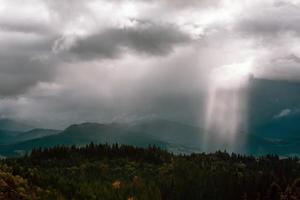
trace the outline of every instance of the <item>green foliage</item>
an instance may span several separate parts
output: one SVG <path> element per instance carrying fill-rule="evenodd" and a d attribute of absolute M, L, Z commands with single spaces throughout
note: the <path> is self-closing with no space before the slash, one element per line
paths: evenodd
<path fill-rule="evenodd" d="M 176 200 L 187 199 L 263 199 L 267 200 L 280 199 L 300 199 L 300 174 L 300 165 L 297 158 L 291 158 L 281 159 L 277 156 L 273 155 L 258 158 L 220 152 L 208 154 L 174 155 L 151 145 L 146 149 L 123 145 L 96 145 L 92 143 L 84 147 L 68 147 L 60 146 L 49 149 L 34 149 L 30 155 L 25 157 L 2 160 L 0 167 L 8 176 L 13 177 L 22 185 L 14 184 L 12 188 L 24 188 L 13 190 L 27 195 L 31 194 L 30 199 L 96 199 L 119 200 L 123 199 L 134 200 L 172 199 Z"/>

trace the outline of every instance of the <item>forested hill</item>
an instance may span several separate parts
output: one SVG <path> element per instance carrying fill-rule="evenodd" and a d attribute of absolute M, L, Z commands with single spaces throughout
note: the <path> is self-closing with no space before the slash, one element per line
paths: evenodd
<path fill-rule="evenodd" d="M 20 158 L 13 158 L 1 160 L 0 165 L 0 199 L 89 199 L 122 200 L 126 199 L 131 200 L 139 199 L 144 200 L 150 200 L 161 199 L 165 200 L 182 199 L 262 199 L 266 200 L 285 199 L 300 199 L 300 164 L 298 158 L 291 158 L 281 159 L 277 156 L 268 156 L 257 158 L 250 156 L 244 156 L 222 152 L 208 154 L 174 155 L 155 147 L 150 147 L 146 149 L 131 146 L 107 145 L 96 145 L 92 143 L 84 147 L 58 147 L 47 149 L 34 149 L 30 155 Z"/>

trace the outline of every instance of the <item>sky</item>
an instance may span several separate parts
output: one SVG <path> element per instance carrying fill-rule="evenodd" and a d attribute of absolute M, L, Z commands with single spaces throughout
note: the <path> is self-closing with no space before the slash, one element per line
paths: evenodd
<path fill-rule="evenodd" d="M 206 92 L 212 83 L 211 74 L 232 86 L 238 84 L 239 77 L 251 74 L 260 78 L 277 79 L 293 81 L 299 81 L 300 77 L 300 0 L 137 0 L 88 0 L 84 1 L 68 0 L 0 0 L 0 118 L 10 118 L 28 121 L 39 126 L 60 128 L 72 123 L 88 121 L 106 122 L 121 121 L 131 121 L 156 117 L 180 121 L 193 124 L 202 123 L 205 107 Z"/>

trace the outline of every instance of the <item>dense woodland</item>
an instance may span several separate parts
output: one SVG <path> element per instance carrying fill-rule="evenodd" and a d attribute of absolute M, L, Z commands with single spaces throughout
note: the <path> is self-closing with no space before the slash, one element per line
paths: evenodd
<path fill-rule="evenodd" d="M 100 199 L 111 200 L 118 199 L 122 200 L 126 199 L 130 200 L 139 199 L 146 200 L 162 199 L 166 200 L 207 199 L 262 199 L 266 200 L 287 199 L 300 199 L 300 163 L 298 158 L 292 158 L 280 159 L 276 154 L 257 158 L 250 156 L 245 156 L 220 152 L 208 154 L 175 155 L 152 146 L 146 149 L 122 145 L 97 145 L 92 143 L 84 147 L 66 147 L 62 146 L 49 149 L 34 149 L 31 154 L 21 158 L 12 158 L 1 160 L 0 169 L 0 199 Z"/>

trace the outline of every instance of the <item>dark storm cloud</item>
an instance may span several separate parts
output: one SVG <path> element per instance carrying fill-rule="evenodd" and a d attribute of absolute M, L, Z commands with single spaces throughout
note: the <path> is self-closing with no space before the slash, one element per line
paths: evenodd
<path fill-rule="evenodd" d="M 51 64 L 44 61 L 38 59 L 40 58 L 32 59 L 27 54 L 19 55 L 13 54 L 11 55 L 0 55 L 0 97 L 7 96 L 13 96 L 22 94 L 26 93 L 29 89 L 33 87 L 39 82 L 44 82 L 49 81 L 53 78 L 55 69 Z"/>
<path fill-rule="evenodd" d="M 197 121 L 198 111 L 201 107 L 201 94 L 198 88 L 204 84 L 198 78 L 199 71 L 193 66 L 196 64 L 192 59 L 195 55 L 184 54 L 183 52 L 179 52 L 180 55 L 178 59 L 169 59 L 169 61 L 157 62 L 149 63 L 155 67 L 149 68 L 143 76 L 131 79 L 126 78 L 129 74 L 134 74 L 137 68 L 144 68 L 142 61 L 137 62 L 133 65 L 123 66 L 116 70 L 104 69 L 99 70 L 97 66 L 91 66 L 92 63 L 77 66 L 69 65 L 75 75 L 67 69 L 59 74 L 62 78 L 58 78 L 57 83 L 61 85 L 61 81 L 68 82 L 53 95 L 46 94 L 42 96 L 40 89 L 33 92 L 26 107 L 29 111 L 33 109 L 38 111 L 30 114 L 33 119 L 44 119 L 48 123 L 42 122 L 45 126 L 49 125 L 61 128 L 73 123 L 77 123 L 83 121 L 92 121 L 109 122 L 114 119 L 118 121 L 139 119 L 151 115 L 162 118 L 166 118 L 176 120 L 183 120 L 186 122 Z M 79 82 L 77 76 L 84 76 L 85 80 Z M 111 80 L 117 74 L 118 80 Z M 119 79 L 125 78 L 124 81 Z M 47 116 L 43 115 L 47 112 Z M 84 72 L 82 68 L 86 69 Z"/>
<path fill-rule="evenodd" d="M 2 47 L 0 50 L 0 97 L 12 96 L 16 96 L 27 93 L 32 87 L 34 87 L 40 82 L 44 82 L 51 81 L 53 78 L 55 73 L 56 67 L 55 65 L 56 61 L 52 59 L 49 59 L 51 50 L 51 45 L 54 40 L 51 36 L 40 36 L 28 34 L 18 28 L 12 33 L 6 30 L 1 32 L 1 33 L 7 36 L 1 42 Z M 13 35 L 17 33 L 17 36 Z"/>
<path fill-rule="evenodd" d="M 0 53 L 0 96 L 3 97 L 7 96 L 11 97 L 25 94 L 39 83 L 53 81 L 56 75 L 56 70 L 62 61 L 61 57 L 69 55 L 62 53 L 58 55 L 54 55 L 52 51 L 52 47 L 64 48 L 69 37 L 65 36 L 57 40 L 56 34 L 64 27 L 64 21 L 67 24 L 78 16 L 87 13 L 86 3 L 82 3 L 75 1 L 66 0 L 61 2 L 46 1 L 45 5 L 49 8 L 52 19 L 44 21 L 33 17 L 31 21 L 29 16 L 4 17 L 0 21 L 0 33 L 6 35 L 7 39 L 2 39 Z M 71 54 L 77 55 L 80 59 L 115 58 L 120 56 L 125 49 L 132 50 L 143 54 L 160 55 L 165 55 L 171 52 L 175 46 L 189 41 L 188 35 L 180 31 L 176 26 L 170 25 L 156 25 L 142 21 L 137 22 L 142 24 L 142 26 L 123 28 L 124 29 L 111 27 L 103 30 L 86 38 L 80 37 L 75 39 L 75 45 L 70 47 Z M 58 13 L 60 23 L 55 22 Z M 58 27 L 58 24 L 63 26 Z"/>
<path fill-rule="evenodd" d="M 266 4 L 260 1 L 251 0 L 248 7 L 243 7 L 242 1 L 202 0 L 120 0 L 88 1 L 68 0 L 20 1 L 16 3 L 6 0 L 14 8 L 20 7 L 21 13 L 23 4 L 27 4 L 28 10 L 20 14 L 13 9 L 6 12 L 8 16 L 2 17 L 0 11 L 0 115 L 29 119 L 50 126 L 63 126 L 81 121 L 110 121 L 115 118 L 135 116 L 137 118 L 149 115 L 198 123 L 204 103 L 203 91 L 209 85 L 207 78 L 211 68 L 243 62 L 252 56 L 258 60 L 255 64 L 275 73 L 274 66 L 280 69 L 279 73 L 283 74 L 280 65 L 289 66 L 285 77 L 296 77 L 300 54 L 297 50 L 298 43 L 292 43 L 289 37 L 299 36 L 300 28 L 299 8 L 294 4 L 286 2 Z M 286 46 L 273 42 L 287 33 Z M 267 56 L 259 51 L 262 45 Z M 254 46 L 248 45 L 254 40 Z"/>
<path fill-rule="evenodd" d="M 141 26 L 124 28 L 112 28 L 104 30 L 99 33 L 93 34 L 87 37 L 74 38 L 74 44 L 70 46 L 69 51 L 77 55 L 81 58 L 86 59 L 109 58 L 116 58 L 126 49 L 132 50 L 139 53 L 158 56 L 162 56 L 172 52 L 173 48 L 177 45 L 183 44 L 189 42 L 190 40 L 189 36 L 178 29 L 174 26 L 171 25 L 167 26 L 162 26 L 150 24 Z M 65 49 L 64 47 L 70 38 L 61 38 L 53 49 Z"/>

